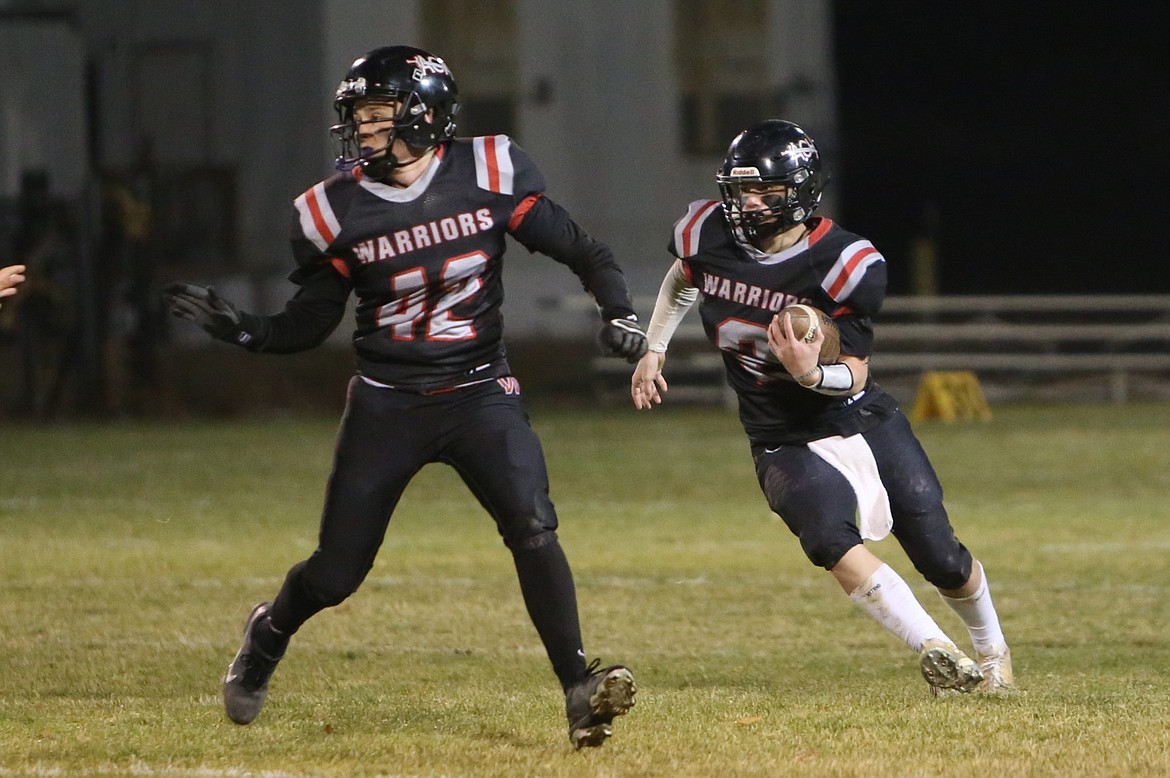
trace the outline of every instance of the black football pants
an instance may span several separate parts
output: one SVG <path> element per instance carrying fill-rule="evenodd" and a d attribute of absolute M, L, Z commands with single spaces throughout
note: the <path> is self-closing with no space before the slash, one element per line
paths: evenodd
<path fill-rule="evenodd" d="M 524 411 L 517 382 L 509 377 L 442 393 L 422 394 L 373 386 L 356 376 L 351 382 L 327 489 L 316 550 L 308 559 L 293 566 L 272 606 L 272 625 L 290 635 L 316 612 L 342 602 L 357 589 L 372 567 L 396 505 L 411 478 L 427 463 L 443 462 L 452 466 L 495 521 L 499 533 L 513 553 L 525 603 L 563 685 L 573 682 L 585 670 L 572 575 L 556 535 L 557 517 L 548 493 L 548 478 L 542 447 Z"/>
<path fill-rule="evenodd" d="M 918 572 L 941 589 L 959 589 L 971 575 L 972 555 L 956 538 L 943 503 L 943 489 L 931 464 L 904 415 L 899 411 L 875 428 L 862 434 L 872 452 L 882 484 L 888 493 L 894 523 L 891 530 Z M 831 570 L 850 548 L 863 542 L 856 521 L 857 499 L 846 477 L 803 444 L 754 451 L 758 479 L 772 510 L 776 512 L 800 541 L 802 548 L 812 563 Z"/>

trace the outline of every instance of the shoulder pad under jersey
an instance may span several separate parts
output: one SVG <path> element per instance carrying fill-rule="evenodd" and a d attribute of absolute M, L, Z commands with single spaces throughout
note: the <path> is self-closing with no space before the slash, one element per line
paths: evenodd
<path fill-rule="evenodd" d="M 835 251 L 835 258 L 822 279 L 821 286 L 827 295 L 836 302 L 849 305 L 857 313 L 875 313 L 880 306 L 885 294 L 887 279 L 885 259 L 870 241 L 838 228 L 830 233 L 831 248 Z"/>
<path fill-rule="evenodd" d="M 480 136 L 469 139 L 473 151 L 477 185 L 482 189 L 501 194 L 522 197 L 545 192 L 546 182 L 533 161 L 508 135 Z"/>
<path fill-rule="evenodd" d="M 667 249 L 675 256 L 681 258 L 693 256 L 702 249 L 726 238 L 726 233 L 721 201 L 717 200 L 698 200 L 690 203 L 685 214 L 675 223 L 671 240 Z"/>
<path fill-rule="evenodd" d="M 292 234 L 294 242 L 301 238 L 310 242 L 323 254 L 336 239 L 341 229 L 338 211 L 337 190 L 353 180 L 351 173 L 339 173 L 311 187 L 294 200 L 294 220 Z"/>

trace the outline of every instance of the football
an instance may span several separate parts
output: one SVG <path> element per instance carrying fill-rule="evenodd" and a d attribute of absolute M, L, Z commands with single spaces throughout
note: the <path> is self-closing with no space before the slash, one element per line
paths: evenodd
<path fill-rule="evenodd" d="M 835 323 L 827 314 L 812 306 L 800 304 L 796 304 L 784 308 L 776 315 L 775 324 L 780 327 L 785 314 L 790 317 L 794 334 L 805 342 L 811 342 L 815 339 L 817 330 L 821 329 L 824 333 L 824 340 L 821 345 L 819 360 L 820 364 L 830 364 L 836 362 L 840 355 L 840 333 Z"/>

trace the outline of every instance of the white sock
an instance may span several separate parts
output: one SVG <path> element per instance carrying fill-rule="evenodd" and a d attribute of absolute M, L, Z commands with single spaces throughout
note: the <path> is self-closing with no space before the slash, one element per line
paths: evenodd
<path fill-rule="evenodd" d="M 973 595 L 963 598 L 952 598 L 940 593 L 942 600 L 962 619 L 970 634 L 976 652 L 984 655 L 1006 649 L 1006 641 L 1001 629 L 997 613 L 993 604 L 985 572 L 979 564 L 982 573 L 980 587 Z"/>
<path fill-rule="evenodd" d="M 914 651 L 920 651 L 924 642 L 929 639 L 940 639 L 952 642 L 923 608 L 905 581 L 888 565 L 883 565 L 850 594 L 850 598 L 883 626 L 901 639 Z"/>

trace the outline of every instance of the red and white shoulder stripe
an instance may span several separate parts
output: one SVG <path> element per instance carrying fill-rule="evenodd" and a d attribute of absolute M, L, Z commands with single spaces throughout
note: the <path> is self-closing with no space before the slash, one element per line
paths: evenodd
<path fill-rule="evenodd" d="M 325 252 L 340 232 L 341 227 L 326 196 L 324 181 L 311 188 L 295 199 L 294 206 L 298 214 L 300 225 L 305 236 L 321 251 Z"/>
<path fill-rule="evenodd" d="M 876 263 L 886 261 L 869 240 L 861 239 L 849 244 L 843 249 L 834 265 L 822 282 L 822 287 L 829 296 L 836 301 L 841 301 L 847 298 L 862 280 L 868 268 Z"/>
<path fill-rule="evenodd" d="M 513 195 L 513 184 L 514 170 L 510 153 L 511 139 L 505 135 L 476 137 L 472 139 L 476 170 L 477 185 L 483 189 L 502 194 Z"/>
<path fill-rule="evenodd" d="M 692 256 L 698 252 L 699 246 L 699 238 L 702 226 L 712 213 L 716 212 L 721 204 L 720 200 L 700 200 L 691 203 L 685 215 L 676 222 L 673 236 L 677 254 L 680 258 Z"/>

